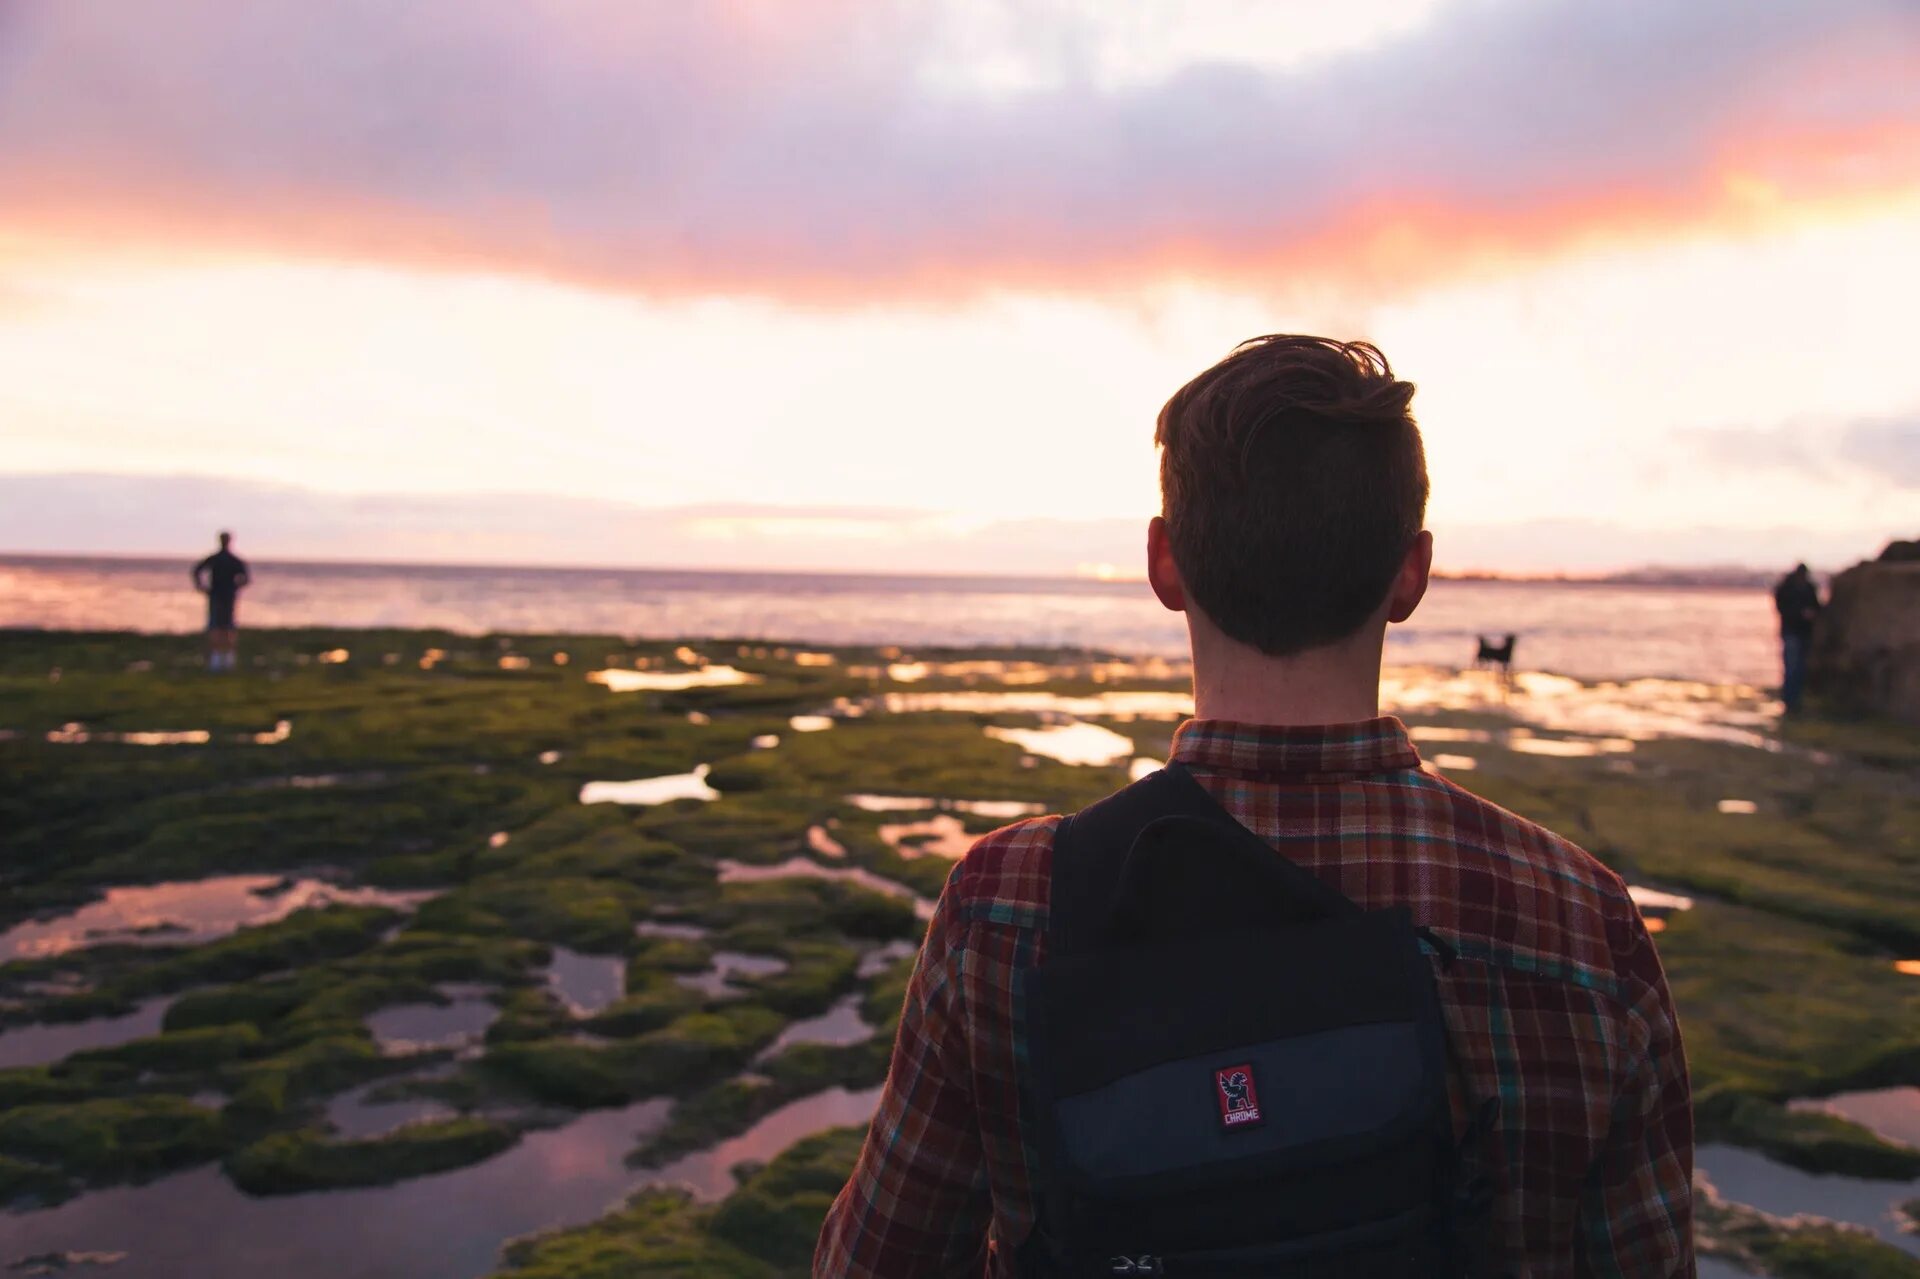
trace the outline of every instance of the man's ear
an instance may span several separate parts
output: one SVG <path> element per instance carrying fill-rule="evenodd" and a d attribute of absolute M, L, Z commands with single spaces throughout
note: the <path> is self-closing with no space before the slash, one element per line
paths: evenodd
<path fill-rule="evenodd" d="M 1424 596 L 1430 580 L 1433 550 L 1433 540 L 1430 532 L 1423 529 L 1409 546 L 1389 591 L 1387 617 L 1389 622 L 1396 623 L 1403 622 L 1412 615 Z"/>
<path fill-rule="evenodd" d="M 1147 576 L 1155 595 L 1166 609 L 1177 612 L 1186 612 L 1187 604 L 1184 584 L 1172 550 L 1167 526 L 1163 517 L 1156 516 L 1149 522 L 1147 544 Z"/>

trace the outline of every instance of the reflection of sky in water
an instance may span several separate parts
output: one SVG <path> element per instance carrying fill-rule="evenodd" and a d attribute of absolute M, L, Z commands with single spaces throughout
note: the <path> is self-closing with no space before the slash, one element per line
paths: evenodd
<path fill-rule="evenodd" d="M 1920 1148 L 1920 1087 L 1909 1086 L 1857 1091 L 1817 1100 L 1810 1099 L 1790 1102 L 1790 1109 L 1820 1111 L 1834 1114 L 1862 1125 L 1886 1140 Z"/>
<path fill-rule="evenodd" d="M 607 802 L 630 805 L 656 805 L 683 799 L 710 801 L 720 797 L 720 793 L 705 782 L 711 767 L 703 762 L 690 773 L 624 781 L 592 781 L 584 784 L 579 794 L 579 803 L 588 804 Z"/>
<path fill-rule="evenodd" d="M 1698 1258 L 1697 1279 L 1752 1279 L 1750 1272 L 1715 1257 L 1702 1256 Z"/>
<path fill-rule="evenodd" d="M 694 688 L 730 686 L 759 682 L 761 677 L 745 673 L 725 664 L 684 671 L 661 671 L 610 669 L 598 670 L 587 674 L 589 682 L 600 684 L 617 693 L 639 691 L 681 691 Z"/>
<path fill-rule="evenodd" d="M 371 1013 L 365 1021 L 384 1053 L 395 1054 L 464 1046 L 478 1041 L 498 1015 L 498 1010 L 487 996 L 487 988 L 449 984 L 438 988 L 450 1001 L 444 1005 L 425 1003 L 394 1005 Z"/>
<path fill-rule="evenodd" d="M 846 857 L 848 851 L 823 825 L 815 824 L 808 827 L 806 838 L 808 850 L 817 855 L 837 859 Z"/>
<path fill-rule="evenodd" d="M 675 981 L 682 986 L 699 992 L 711 998 L 727 998 L 744 994 L 742 980 L 773 976 L 785 971 L 788 966 L 785 960 L 775 957 L 719 949 L 713 953 L 711 967 L 705 972 L 677 975 Z"/>
<path fill-rule="evenodd" d="M 48 1064 L 59 1061 L 74 1052 L 108 1047 L 160 1033 L 165 1012 L 173 1001 L 172 997 L 147 1000 L 132 1012 L 121 1016 L 94 1018 L 77 1022 L 20 1026 L 0 1032 L 0 1069 Z"/>
<path fill-rule="evenodd" d="M 672 637 L 696 634 L 797 639 L 819 644 L 964 645 L 1080 645 L 1113 652 L 1178 657 L 1187 651 L 1184 621 L 1160 607 L 1143 582 L 675 571 L 272 564 L 263 568 L 247 596 L 248 618 L 257 626 L 443 628 L 471 635 L 510 631 Z M 1772 602 L 1765 590 L 1438 581 L 1410 622 L 1389 628 L 1389 659 L 1396 664 L 1457 665 L 1472 660 L 1475 635 L 1518 632 L 1521 664 L 1596 679 L 1653 674 L 1761 684 L 1777 678 L 1779 650 Z M 203 621 L 200 598 L 181 586 L 181 560 L 2 558 L 0 623 L 75 629 L 195 630 Z"/>
<path fill-rule="evenodd" d="M 930 920 L 934 903 L 922 897 L 906 886 L 858 867 L 828 867 L 804 857 L 797 856 L 777 864 L 768 866 L 744 864 L 730 859 L 719 859 L 719 882 L 748 882 L 782 878 L 807 877 L 853 882 L 883 894 L 911 901 L 919 918 Z"/>
<path fill-rule="evenodd" d="M 743 1162 L 765 1162 L 802 1138 L 827 1128 L 864 1124 L 872 1115 L 881 1091 L 877 1088 L 856 1092 L 836 1087 L 778 1108 L 754 1125 L 748 1132 L 705 1151 L 689 1155 L 646 1175 L 646 1182 L 661 1185 L 683 1185 L 691 1188 L 697 1198 L 708 1202 L 726 1196 L 737 1184 L 729 1171 Z"/>
<path fill-rule="evenodd" d="M 66 1250 L 125 1250 L 129 1257 L 111 1271 L 112 1279 L 256 1279 L 267 1274 L 279 1279 L 470 1279 L 493 1270 L 503 1241 L 535 1230 L 582 1223 L 610 1211 L 644 1178 L 623 1165 L 637 1139 L 658 1129 L 672 1106 L 664 1097 L 619 1109 L 589 1112 L 557 1129 L 529 1132 L 517 1146 L 481 1164 L 388 1187 L 256 1198 L 240 1193 L 213 1164 L 143 1185 L 93 1192 L 55 1208 L 6 1217 L 5 1262 L 29 1254 Z M 806 1130 L 841 1121 L 830 1115 Z"/>
<path fill-rule="evenodd" d="M 976 838 L 968 833 L 960 819 L 952 814 L 938 814 L 920 821 L 880 825 L 878 836 L 901 856 L 909 859 L 930 856 L 956 860 L 965 856 Z"/>
<path fill-rule="evenodd" d="M 1902 1183 L 1803 1172 L 1744 1149 L 1718 1144 L 1701 1145 L 1696 1153 L 1696 1165 L 1726 1200 L 1747 1204 L 1778 1217 L 1806 1213 L 1865 1226 L 1881 1238 L 1915 1255 L 1920 1255 L 1920 1236 L 1900 1232 L 1893 1208 L 1897 1203 L 1920 1196 L 1920 1180 Z"/>
<path fill-rule="evenodd" d="M 867 952 L 862 958 L 857 969 L 857 976 L 862 979 L 869 979 L 887 971 L 900 961 L 914 954 L 918 948 L 916 943 L 900 940 L 894 940 Z"/>
<path fill-rule="evenodd" d="M 844 997 L 825 1013 L 790 1023 L 773 1042 L 755 1058 L 756 1064 L 770 1060 L 792 1044 L 809 1043 L 828 1045 L 848 1045 L 871 1039 L 876 1032 L 860 1015 L 861 994 L 856 993 Z"/>
<path fill-rule="evenodd" d="M 1016 745 L 1028 753 L 1054 759 L 1069 765 L 1103 766 L 1116 763 L 1131 756 L 1133 748 L 1132 740 L 1104 726 L 1092 723 L 1077 722 L 1034 728 L 1007 728 L 988 726 L 984 730 L 987 736 Z"/>
<path fill-rule="evenodd" d="M 1136 718 L 1179 718 L 1193 714 L 1193 699 L 1187 692 L 1146 690 L 1105 692 L 1091 695 L 1065 695 L 1040 691 L 969 690 L 946 692 L 887 693 L 879 701 L 891 713 L 945 711 L 975 714 L 1010 713 L 1047 713 L 1127 719 Z"/>
<path fill-rule="evenodd" d="M 1043 804 L 1022 801 L 968 800 L 945 800 L 927 797 L 851 794 L 842 798 L 852 806 L 866 812 L 885 813 L 939 809 L 993 819 L 1012 820 L 1023 816 L 1036 815 L 1046 812 Z"/>
<path fill-rule="evenodd" d="M 643 937 L 655 937 L 682 940 L 700 940 L 708 935 L 708 929 L 697 924 L 668 922 L 648 920 L 638 923 L 635 927 L 636 934 Z"/>
<path fill-rule="evenodd" d="M 350 1091 L 333 1099 L 327 1106 L 327 1121 L 340 1139 L 354 1140 L 378 1137 L 405 1125 L 454 1117 L 458 1113 L 453 1107 L 432 1098 L 418 1097 L 376 1102 L 368 1100 L 368 1093 L 381 1085 L 375 1084 Z"/>
<path fill-rule="evenodd" d="M 1382 707 L 1387 713 L 1410 714 L 1440 710 L 1466 710 L 1505 714 L 1521 722 L 1550 731 L 1624 740 L 1598 743 L 1583 755 L 1632 749 L 1632 742 L 1662 736 L 1690 737 L 1767 747 L 1773 744 L 1765 732 L 1777 719 L 1778 705 L 1751 686 L 1711 684 L 1677 679 L 1652 678 L 1588 685 L 1564 676 L 1528 671 L 1517 672 L 1507 686 L 1492 672 L 1392 667 L 1382 674 Z M 1521 747 L 1516 739 L 1507 744 L 1539 753 L 1555 752 L 1554 746 Z M 1448 740 L 1427 729 L 1419 740 Z"/>
<path fill-rule="evenodd" d="M 1695 903 L 1692 897 L 1670 893 L 1639 885 L 1628 885 L 1630 899 L 1643 911 L 1682 911 L 1691 910 Z"/>
<path fill-rule="evenodd" d="M 277 921 L 302 908 L 336 903 L 389 906 L 409 910 L 434 894 L 342 887 L 311 878 L 287 882 L 273 875 L 236 875 L 107 889 L 104 898 L 53 920 L 24 922 L 0 934 L 0 959 L 48 956 L 99 943 L 170 944 L 205 941 L 227 935 L 242 926 Z M 142 930 L 165 929 L 143 935 Z"/>
<path fill-rule="evenodd" d="M 575 1015 L 589 1015 L 603 1010 L 625 994 L 626 960 L 621 956 L 591 955 L 555 945 L 546 975 L 548 986 Z"/>
<path fill-rule="evenodd" d="M 1567 677 L 1532 671 L 1517 672 L 1509 684 L 1487 671 L 1459 671 L 1434 667 L 1389 667 L 1382 678 L 1382 713 L 1411 717 L 1449 710 L 1497 714 L 1548 732 L 1585 735 L 1583 740 L 1536 737 L 1519 729 L 1503 733 L 1481 728 L 1415 727 L 1416 742 L 1501 742 L 1518 751 L 1546 755 L 1586 756 L 1630 752 L 1639 741 L 1666 735 L 1775 748 L 1768 731 L 1777 720 L 1778 705 L 1755 687 L 1655 678 L 1589 685 Z M 1039 690 L 958 690 L 884 694 L 877 702 L 890 712 L 1034 713 L 1126 720 L 1137 718 L 1175 719 L 1193 714 L 1192 697 L 1186 692 L 1143 690 L 1067 696 Z"/>

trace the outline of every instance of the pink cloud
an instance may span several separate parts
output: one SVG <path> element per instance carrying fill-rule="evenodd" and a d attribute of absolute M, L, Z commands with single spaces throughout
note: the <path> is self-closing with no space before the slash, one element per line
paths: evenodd
<path fill-rule="evenodd" d="M 1390 281 L 1466 268 L 1484 256 L 1553 251 L 1585 238 L 1658 234 L 1881 193 L 1920 181 L 1920 10 L 1901 0 L 1827 0 L 1759 6 L 1737 0 L 1462 4 L 1406 38 L 1291 72 L 1197 64 L 1158 82 L 1106 89 L 1082 82 L 997 98 L 930 90 L 922 74 L 944 51 L 911 6 L 573 3 L 503 0 L 421 3 L 175 0 L 138 10 L 64 0 L 15 0 L 0 12 L 0 223 L 92 236 L 244 245 L 544 273 L 651 293 L 747 292 L 831 302 L 898 296 L 941 297 L 997 286 L 1105 289 L 1191 275 L 1258 285 L 1303 279 Z"/>

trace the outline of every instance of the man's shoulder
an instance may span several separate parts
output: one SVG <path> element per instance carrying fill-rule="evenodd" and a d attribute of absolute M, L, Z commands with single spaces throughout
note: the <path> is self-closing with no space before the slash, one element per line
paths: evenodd
<path fill-rule="evenodd" d="M 1546 968 L 1572 965 L 1566 976 L 1600 982 L 1619 973 L 1623 954 L 1635 948 L 1643 931 L 1629 888 L 1620 875 L 1572 841 L 1446 779 L 1422 777 L 1442 805 L 1437 831 L 1453 849 L 1452 861 L 1461 880 L 1463 931 L 1484 934 L 1484 940 L 1511 955 L 1522 955 Z M 1476 879 L 1486 891 L 1469 892 Z"/>
<path fill-rule="evenodd" d="M 1049 898 L 1054 837 L 1063 817 L 1055 814 L 1014 822 L 979 837 L 956 867 L 947 889 L 959 911 L 970 919 L 1021 926 L 1042 926 Z"/>

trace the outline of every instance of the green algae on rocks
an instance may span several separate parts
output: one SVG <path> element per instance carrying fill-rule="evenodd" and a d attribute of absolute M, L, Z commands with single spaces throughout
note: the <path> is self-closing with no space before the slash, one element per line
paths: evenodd
<path fill-rule="evenodd" d="M 696 1205 L 684 1191 L 650 1190 L 638 1194 L 622 1208 L 596 1222 L 516 1241 L 507 1247 L 501 1276 L 513 1279 L 635 1279 L 642 1276 L 712 1276 L 718 1279 L 782 1279 L 807 1273 L 822 1218 L 849 1173 L 864 1133 L 859 1129 L 838 1129 L 804 1139 L 761 1168 L 749 1171 L 736 1191 L 715 1207 Z"/>
<path fill-rule="evenodd" d="M 312 1128 L 273 1134 L 228 1156 L 225 1167 L 236 1184 L 252 1194 L 284 1194 L 314 1190 L 385 1185 L 408 1178 L 450 1170 L 487 1159 L 514 1144 L 521 1136 L 516 1126 L 476 1116 L 409 1124 L 380 1137 L 340 1141 Z"/>

